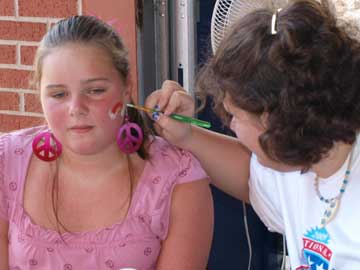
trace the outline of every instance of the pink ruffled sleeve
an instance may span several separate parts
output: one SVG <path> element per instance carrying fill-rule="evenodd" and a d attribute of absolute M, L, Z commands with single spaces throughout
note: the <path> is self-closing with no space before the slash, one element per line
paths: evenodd
<path fill-rule="evenodd" d="M 168 231 L 172 197 L 173 191 L 176 185 L 201 180 L 209 181 L 208 176 L 202 168 L 198 160 L 189 152 L 171 146 L 163 142 L 156 156 L 157 159 L 161 160 L 160 164 L 155 171 L 157 171 L 157 176 L 160 181 L 161 187 L 157 187 L 158 192 L 154 192 L 153 195 L 157 196 L 152 215 L 152 230 L 162 240 L 166 238 Z M 162 180 L 166 179 L 166 181 Z"/>
<path fill-rule="evenodd" d="M 7 198 L 6 193 L 5 174 L 6 176 L 5 165 L 5 155 L 6 157 L 5 150 L 5 141 L 4 136 L 0 137 L 0 218 L 7 221 L 8 219 L 8 210 L 7 203 L 8 205 L 6 198 Z"/>
<path fill-rule="evenodd" d="M 201 166 L 199 161 L 189 152 L 183 150 L 179 150 L 181 155 L 181 158 L 179 164 L 179 169 L 176 182 L 177 184 L 191 182 L 195 180 L 205 179 L 204 178 L 208 179 L 207 175 Z"/>

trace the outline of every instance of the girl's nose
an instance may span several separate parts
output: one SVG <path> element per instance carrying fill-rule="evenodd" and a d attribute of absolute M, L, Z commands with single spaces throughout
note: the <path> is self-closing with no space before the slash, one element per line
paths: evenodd
<path fill-rule="evenodd" d="M 88 112 L 88 107 L 87 107 L 85 99 L 87 97 L 77 96 L 73 96 L 71 100 L 70 99 L 69 110 L 69 114 L 74 117 L 83 116 L 87 114 Z"/>

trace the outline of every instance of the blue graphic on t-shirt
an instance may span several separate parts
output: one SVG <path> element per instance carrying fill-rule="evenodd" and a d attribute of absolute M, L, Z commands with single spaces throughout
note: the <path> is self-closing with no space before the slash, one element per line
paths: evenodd
<path fill-rule="evenodd" d="M 330 236 L 325 227 L 316 227 L 309 230 L 304 234 L 303 241 L 303 264 L 297 268 L 298 270 L 302 269 L 317 270 L 329 270 L 329 266 L 332 256 L 332 252 L 328 246 L 330 240 Z"/>

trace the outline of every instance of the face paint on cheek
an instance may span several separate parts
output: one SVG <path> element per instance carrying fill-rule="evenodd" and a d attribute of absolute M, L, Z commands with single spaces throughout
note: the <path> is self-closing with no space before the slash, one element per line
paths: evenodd
<path fill-rule="evenodd" d="M 109 110 L 108 114 L 111 120 L 115 120 L 117 116 L 119 113 L 120 111 L 122 116 L 123 112 L 123 110 L 125 106 L 124 107 L 122 102 L 119 102 L 115 104 L 112 109 Z"/>

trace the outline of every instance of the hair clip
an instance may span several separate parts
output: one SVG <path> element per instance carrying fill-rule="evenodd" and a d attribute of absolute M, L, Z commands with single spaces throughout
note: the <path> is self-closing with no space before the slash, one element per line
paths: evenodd
<path fill-rule="evenodd" d="M 271 27 L 271 34 L 273 35 L 277 34 L 277 31 L 275 25 L 276 27 L 276 22 L 278 13 L 282 10 L 281 9 L 280 7 L 272 16 Z"/>

